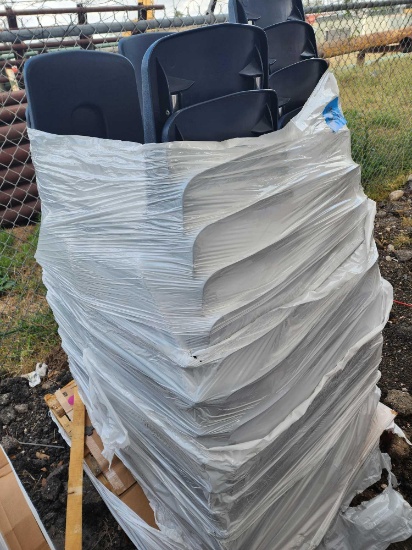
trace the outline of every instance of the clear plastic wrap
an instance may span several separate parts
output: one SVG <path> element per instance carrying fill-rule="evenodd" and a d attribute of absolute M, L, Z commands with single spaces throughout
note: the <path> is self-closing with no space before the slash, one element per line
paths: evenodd
<path fill-rule="evenodd" d="M 140 550 L 261 550 L 310 549 L 318 546 L 334 520 L 350 535 L 349 521 L 358 526 L 356 518 L 339 512 L 356 476 L 368 479 L 366 466 L 383 428 L 376 420 L 379 395 L 376 389 L 381 351 L 381 332 L 387 320 L 392 298 L 391 286 L 380 278 L 372 232 L 375 207 L 361 189 L 359 167 L 351 160 L 349 131 L 339 125 L 332 131 L 324 109 L 339 96 L 333 75 L 326 74 L 299 115 L 281 131 L 255 138 L 244 138 L 220 142 L 183 142 L 141 145 L 76 136 L 57 136 L 30 130 L 31 148 L 44 210 L 37 256 L 70 365 L 93 422 L 103 441 L 108 459 L 116 452 L 138 479 L 154 507 L 160 532 L 147 528 L 123 509 L 103 488 L 98 488 Z M 387 492 L 402 517 L 407 517 L 407 506 Z"/>

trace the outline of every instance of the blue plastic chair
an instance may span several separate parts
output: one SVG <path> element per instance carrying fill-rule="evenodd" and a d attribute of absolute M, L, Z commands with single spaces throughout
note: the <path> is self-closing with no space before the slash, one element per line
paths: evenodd
<path fill-rule="evenodd" d="M 144 33 L 121 39 L 118 44 L 119 53 L 128 59 L 132 64 L 134 68 L 137 84 L 137 88 L 139 96 L 139 102 L 142 109 L 142 82 L 141 69 L 143 57 L 150 46 L 158 40 L 166 36 L 173 34 L 172 32 L 151 32 L 149 33 Z"/>
<path fill-rule="evenodd" d="M 168 118 L 162 132 L 162 142 L 177 141 L 220 141 L 240 137 L 253 137 L 277 130 L 278 116 L 278 105 L 276 93 L 272 90 L 252 90 L 254 91 L 241 92 L 222 97 L 181 109 Z"/>
<path fill-rule="evenodd" d="M 279 127 L 285 126 L 285 116 L 294 111 L 296 115 L 306 102 L 321 78 L 328 68 L 328 64 L 324 59 L 313 58 L 289 66 L 270 75 L 269 80 L 269 87 L 277 92 L 278 99 L 278 103 L 281 110 L 281 117 L 279 121 Z"/>
<path fill-rule="evenodd" d="M 145 54 L 142 64 L 144 126 L 146 142 L 160 142 L 162 138 L 162 130 L 169 116 L 180 109 L 233 93 L 267 87 L 268 72 L 267 39 L 263 30 L 249 25 L 220 24 L 191 30 L 165 37 L 154 43 Z"/>
<path fill-rule="evenodd" d="M 286 126 L 295 116 L 297 116 L 302 109 L 302 107 L 298 108 L 286 113 L 278 119 L 278 128 L 279 130 Z"/>
<path fill-rule="evenodd" d="M 30 127 L 50 133 L 64 135 L 78 135 L 144 143 L 143 127 L 133 66 L 126 58 L 116 54 L 83 50 L 81 51 L 66 51 L 39 55 L 31 58 L 25 63 L 24 76 L 30 115 L 29 119 Z"/>
<path fill-rule="evenodd" d="M 235 23 L 247 24 L 250 22 L 262 28 L 266 27 L 289 20 L 305 20 L 304 11 L 302 0 L 229 0 L 228 5 L 229 17 L 229 21 Z"/>
<path fill-rule="evenodd" d="M 314 31 L 311 25 L 303 21 L 287 21 L 264 28 L 268 42 L 269 73 L 272 73 L 291 65 L 307 59 L 318 57 L 315 35 Z"/>

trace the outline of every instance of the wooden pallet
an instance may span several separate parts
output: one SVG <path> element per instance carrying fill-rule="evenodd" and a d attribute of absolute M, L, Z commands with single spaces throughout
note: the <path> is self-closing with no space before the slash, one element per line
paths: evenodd
<path fill-rule="evenodd" d="M 117 496 L 151 527 L 157 528 L 154 517 L 154 513 L 144 492 L 131 473 L 117 457 L 113 458 L 111 466 L 102 454 L 103 444 L 101 439 L 92 425 L 86 410 L 86 430 L 84 456 L 84 460 L 95 477 L 108 489 Z M 51 412 L 71 440 L 72 434 L 73 402 L 76 383 L 72 381 L 54 394 L 46 394 L 45 400 Z"/>

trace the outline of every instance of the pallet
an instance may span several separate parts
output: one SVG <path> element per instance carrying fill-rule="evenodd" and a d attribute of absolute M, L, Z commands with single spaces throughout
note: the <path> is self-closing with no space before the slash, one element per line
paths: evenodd
<path fill-rule="evenodd" d="M 118 457 L 114 457 L 111 464 L 102 456 L 103 446 L 101 438 L 93 427 L 86 410 L 86 430 L 84 454 L 84 461 L 94 476 L 108 489 L 117 496 L 143 520 L 152 527 L 157 529 L 153 511 L 145 494 L 131 473 Z M 53 394 L 46 394 L 45 400 L 51 412 L 58 423 L 70 439 L 72 438 L 73 402 L 76 385 L 74 380 Z"/>

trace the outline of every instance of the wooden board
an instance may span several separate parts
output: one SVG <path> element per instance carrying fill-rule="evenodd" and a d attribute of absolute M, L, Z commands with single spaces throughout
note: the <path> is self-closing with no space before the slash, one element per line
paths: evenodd
<path fill-rule="evenodd" d="M 83 486 L 83 466 L 84 452 L 85 430 L 85 408 L 76 388 L 74 388 L 74 412 L 73 416 L 68 485 L 67 498 L 66 526 L 65 541 L 65 550 L 82 550 L 82 508 Z"/>
<path fill-rule="evenodd" d="M 83 459 L 97 479 L 107 488 L 117 496 L 151 527 L 157 528 L 153 511 L 145 494 L 130 472 L 115 455 L 111 465 L 102 455 L 103 445 L 101 438 L 93 427 L 86 409 L 85 420 L 86 431 L 85 444 L 83 450 Z M 73 429 L 73 407 L 71 400 L 76 388 L 76 383 L 72 381 L 54 394 L 45 395 L 45 400 L 50 410 L 66 434 L 71 440 Z"/>
<path fill-rule="evenodd" d="M 402 40 L 409 37 L 412 37 L 412 27 L 408 27 L 403 29 L 378 32 L 359 36 L 354 36 L 349 38 L 333 40 L 323 43 L 319 48 L 319 55 L 325 58 L 329 58 L 342 55 L 369 49 L 372 48 L 376 48 L 393 44 L 398 44 Z"/>

